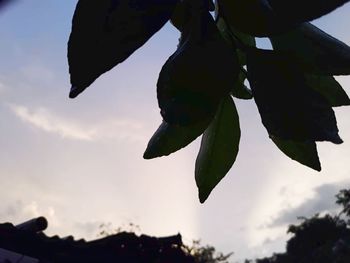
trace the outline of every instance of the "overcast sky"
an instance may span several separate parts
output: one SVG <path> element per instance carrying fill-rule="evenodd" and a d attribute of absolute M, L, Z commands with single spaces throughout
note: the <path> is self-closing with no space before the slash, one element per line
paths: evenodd
<path fill-rule="evenodd" d="M 268 138 L 253 101 L 237 101 L 241 122 L 242 136 L 238 158 L 233 168 L 204 204 L 199 204 L 194 178 L 194 164 L 199 145 L 198 140 L 185 149 L 170 156 L 151 160 L 143 160 L 142 156 L 149 139 L 161 122 L 156 96 L 156 81 L 162 64 L 175 51 L 179 34 L 169 23 L 141 49 L 132 55 L 129 59 L 100 78 L 78 98 L 74 100 L 67 99 L 70 87 L 66 55 L 66 45 L 70 30 L 71 18 L 77 1 L 39 0 L 18 1 L 0 14 L 0 172 L 1 186 L 0 221 L 18 223 L 39 215 L 47 216 L 49 223 L 48 234 L 73 235 L 77 238 L 96 238 L 99 224 L 110 222 L 114 228 L 132 223 L 139 225 L 143 233 L 160 236 L 181 233 L 187 243 L 194 239 L 202 239 L 203 244 L 212 244 L 220 251 L 226 252 L 235 251 L 234 260 L 267 255 L 284 249 L 287 225 L 296 222 L 296 216 L 309 216 L 319 211 L 334 210 L 333 197 L 339 189 L 350 186 L 350 108 L 337 108 L 336 112 L 343 144 L 319 143 L 318 147 L 323 170 L 319 173 L 300 165 L 284 156 Z M 320 27 L 350 45 L 350 4 L 315 23 Z M 350 91 L 350 77 L 339 78 L 346 91 Z M 259 41 L 265 48 L 267 41 Z"/>

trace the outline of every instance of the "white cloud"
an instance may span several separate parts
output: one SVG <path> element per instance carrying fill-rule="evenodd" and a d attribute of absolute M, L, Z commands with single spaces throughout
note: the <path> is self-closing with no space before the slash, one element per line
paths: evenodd
<path fill-rule="evenodd" d="M 144 140 L 144 129 L 141 123 L 138 123 L 137 121 L 125 119 L 123 120 L 118 119 L 106 120 L 99 123 L 93 123 L 93 125 L 85 125 L 76 121 L 54 114 L 45 108 L 30 109 L 24 106 L 11 104 L 10 107 L 13 113 L 23 121 L 43 131 L 58 135 L 63 138 L 87 141 L 94 141 L 104 139 L 115 139 L 133 141 L 137 141 Z"/>
<path fill-rule="evenodd" d="M 46 217 L 49 222 L 49 224 L 55 226 L 60 225 L 57 217 L 55 211 L 54 207 L 45 205 L 41 203 L 40 206 L 37 201 L 24 201 L 18 200 L 13 202 L 5 207 L 1 207 L 2 211 L 0 214 L 1 218 L 6 219 L 4 220 L 13 223 L 18 224 L 37 217 L 42 216 Z"/>
<path fill-rule="evenodd" d="M 44 131 L 57 134 L 64 138 L 83 140 L 91 141 L 93 137 L 93 131 L 83 129 L 75 124 L 53 116 L 50 112 L 43 108 L 40 108 L 32 111 L 27 108 L 23 106 L 15 105 L 11 105 L 11 109 L 15 114 L 18 117 L 23 121 L 28 123 Z"/>

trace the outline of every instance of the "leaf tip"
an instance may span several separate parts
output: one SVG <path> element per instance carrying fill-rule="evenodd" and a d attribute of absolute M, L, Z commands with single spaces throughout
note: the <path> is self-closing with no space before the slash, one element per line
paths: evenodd
<path fill-rule="evenodd" d="M 154 152 L 156 151 L 152 151 L 152 147 L 147 146 L 147 147 L 143 155 L 143 158 L 147 160 L 154 159 L 152 158 L 160 157 Z"/>
<path fill-rule="evenodd" d="M 199 200 L 202 205 L 206 200 L 207 200 L 208 196 L 200 195 L 199 193 Z"/>
<path fill-rule="evenodd" d="M 76 86 L 72 85 L 69 93 L 69 98 L 73 99 L 74 98 L 75 98 L 82 92 L 81 89 L 80 89 Z"/>
<path fill-rule="evenodd" d="M 344 142 L 338 134 L 337 134 L 333 137 L 335 138 L 332 138 L 331 142 L 333 142 L 335 144 L 342 144 Z"/>
<path fill-rule="evenodd" d="M 206 189 L 205 190 L 203 186 L 198 186 L 198 195 L 200 203 L 203 204 L 208 198 L 211 192 L 210 190 Z"/>
<path fill-rule="evenodd" d="M 310 168 L 312 168 L 318 172 L 322 172 L 320 171 L 322 170 L 320 162 L 316 163 L 318 164 L 314 164 L 316 165 Z"/>

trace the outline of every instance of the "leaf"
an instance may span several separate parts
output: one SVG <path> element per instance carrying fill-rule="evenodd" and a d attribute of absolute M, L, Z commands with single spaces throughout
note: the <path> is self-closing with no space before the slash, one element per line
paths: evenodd
<path fill-rule="evenodd" d="M 248 46 L 255 47 L 256 45 L 255 37 L 252 36 L 239 31 L 232 26 L 229 26 L 223 17 L 219 16 L 216 23 L 221 33 L 223 33 L 224 36 L 227 36 L 228 37 L 224 39 L 228 39 L 232 40 L 232 35 L 241 42 L 245 45 Z"/>
<path fill-rule="evenodd" d="M 246 79 L 246 76 L 242 68 L 241 70 L 238 77 L 238 78 L 233 86 L 233 88 L 231 92 L 232 96 L 236 97 L 237 98 L 246 100 L 254 98 L 253 97 L 252 92 L 244 83 Z"/>
<path fill-rule="evenodd" d="M 333 75 L 350 75 L 350 47 L 344 43 L 326 33 L 310 23 L 304 23 L 290 32 L 276 36 L 270 37 L 271 42 L 274 49 L 292 52 L 297 55 L 299 59 L 310 65 L 314 72 L 318 74 Z"/>
<path fill-rule="evenodd" d="M 234 103 L 231 97 L 228 96 L 222 101 L 214 118 L 210 125 L 205 131 L 203 135 L 199 152 L 196 160 L 195 169 L 195 177 L 197 186 L 199 190 L 199 199 L 202 204 L 208 197 L 210 193 L 231 168 L 235 160 L 239 150 L 240 133 L 239 120 L 238 114 Z"/>
<path fill-rule="evenodd" d="M 306 0 L 308 1 L 300 0 L 292 0 L 294 1 L 286 0 L 268 0 L 274 12 L 287 21 L 292 21 L 296 24 L 313 20 L 321 17 L 333 11 L 344 4 L 350 0 Z"/>
<path fill-rule="evenodd" d="M 301 142 L 289 140 L 285 140 L 272 136 L 270 136 L 271 139 L 275 144 L 281 151 L 292 159 L 296 161 L 317 171 L 321 171 L 321 165 L 319 159 L 315 142 Z"/>
<path fill-rule="evenodd" d="M 233 44 L 232 41 L 231 33 L 228 28 L 226 23 L 222 17 L 218 17 L 216 24 L 222 36 L 226 41 L 228 43 L 231 45 Z M 234 44 L 233 46 L 235 46 Z"/>
<path fill-rule="evenodd" d="M 231 26 L 228 26 L 224 18 L 220 16 L 219 15 L 216 23 L 219 30 L 223 37 L 227 42 L 228 43 L 233 46 L 238 55 L 239 60 L 241 65 L 246 65 L 246 56 L 244 51 L 236 48 L 241 46 L 254 47 L 256 46 L 256 42 L 254 37 L 250 35 L 241 32 L 237 30 Z"/>
<path fill-rule="evenodd" d="M 280 32 L 280 24 L 275 22 L 278 21 L 269 4 L 267 0 L 248 0 L 250 1 L 242 0 L 218 0 L 219 4 L 219 13 L 225 20 L 229 26 L 247 34 L 260 37 L 268 35 L 276 31 Z M 289 27 L 285 29 L 288 30 Z"/>
<path fill-rule="evenodd" d="M 169 19 L 175 7 L 177 0 L 107 0 L 100 1 L 86 0 L 79 0 L 73 17 L 72 28 L 68 44 L 68 54 L 69 70 L 71 77 L 72 88 L 69 96 L 73 98 L 77 96 L 96 80 L 99 76 L 109 70 L 129 57 L 133 52 L 139 48 L 161 28 Z"/>
<path fill-rule="evenodd" d="M 179 0 L 171 17 L 170 21 L 181 33 L 186 28 L 187 22 L 188 24 L 191 19 L 191 15 L 192 10 L 191 4 L 193 4 L 192 0 Z M 208 11 L 214 11 L 215 7 L 212 1 L 213 0 L 205 0 L 206 3 L 207 1 L 207 7 Z"/>
<path fill-rule="evenodd" d="M 233 43 L 236 39 L 245 45 L 250 46 L 255 46 L 255 38 L 247 35 L 243 33 L 236 31 L 237 33 L 234 37 L 231 30 L 227 27 L 226 23 L 223 18 L 219 17 L 216 24 L 222 36 L 226 41 L 228 43 L 233 46 L 233 52 L 237 52 L 239 62 L 242 66 L 246 64 L 246 56 L 244 52 L 237 49 L 236 46 L 237 43 Z M 238 77 L 233 85 L 231 93 L 234 97 L 242 99 L 252 99 L 252 93 L 250 89 L 248 89 L 244 83 L 246 76 L 245 71 L 243 67 L 241 67 L 239 72 Z"/>
<path fill-rule="evenodd" d="M 299 24 L 313 20 L 327 14 L 350 0 L 307 0 L 309 1 L 297 0 L 292 1 L 290 0 L 218 0 L 219 4 L 219 10 L 229 25 L 245 33 L 255 36 L 261 37 L 274 35 L 289 31 L 291 29 Z"/>
<path fill-rule="evenodd" d="M 193 14 L 189 24 L 182 34 L 179 46 L 175 53 L 167 60 L 161 70 L 157 84 L 157 93 L 158 103 L 161 110 L 161 114 L 165 121 L 171 124 L 179 124 L 185 126 L 196 123 L 213 116 L 222 98 L 229 94 L 238 76 L 239 70 L 237 55 L 221 36 L 211 15 L 207 11 Z"/>
<path fill-rule="evenodd" d="M 253 93 L 254 99 L 256 103 L 264 125 L 269 134 L 285 140 L 302 141 L 330 141 L 337 144 L 343 143 L 338 134 L 338 130 L 335 116 L 330 104 L 323 96 L 308 86 L 303 73 L 301 72 L 298 64 L 294 64 L 282 57 L 273 51 L 265 50 L 252 50 L 248 55 L 248 77 Z"/>
<path fill-rule="evenodd" d="M 191 14 L 189 6 L 189 2 L 184 0 L 179 0 L 175 8 L 170 20 L 173 26 L 175 26 L 181 33 L 189 21 L 191 16 Z"/>
<path fill-rule="evenodd" d="M 305 75 L 307 85 L 317 91 L 325 97 L 328 101 L 332 107 L 345 106 L 350 105 L 350 100 L 348 96 L 341 86 L 335 79 L 334 77 L 330 76 Z"/>
<path fill-rule="evenodd" d="M 181 149 L 185 147 L 193 141 L 202 134 L 204 130 L 208 127 L 210 120 L 209 120 L 192 125 L 187 126 L 173 125 L 163 121 L 148 143 L 147 148 L 143 156 L 145 160 L 154 158 L 168 155 Z"/>

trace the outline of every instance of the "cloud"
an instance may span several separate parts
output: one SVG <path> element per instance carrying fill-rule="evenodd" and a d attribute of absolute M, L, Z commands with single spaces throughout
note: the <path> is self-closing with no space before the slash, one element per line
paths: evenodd
<path fill-rule="evenodd" d="M 100 229 L 103 224 L 103 222 L 95 221 L 89 221 L 87 222 L 77 222 L 74 224 L 74 228 L 79 232 L 80 236 L 82 236 L 86 239 L 93 239 L 97 237 L 100 231 Z"/>
<path fill-rule="evenodd" d="M 43 131 L 58 135 L 62 138 L 85 141 L 94 141 L 104 139 L 116 139 L 132 141 L 137 141 L 144 140 L 144 129 L 141 123 L 133 120 L 123 119 L 125 120 L 116 119 L 106 120 L 99 123 L 95 123 L 92 125 L 85 125 L 76 121 L 59 116 L 51 112 L 45 108 L 30 109 L 24 106 L 11 104 L 10 108 L 13 113 L 24 122 L 29 124 Z"/>
<path fill-rule="evenodd" d="M 39 205 L 37 201 L 28 201 L 17 200 L 6 206 L 2 208 L 2 212 L 0 213 L 0 217 L 13 223 L 17 224 L 40 216 L 44 216 L 51 222 L 56 222 L 57 220 L 54 207 L 50 206 Z"/>
<path fill-rule="evenodd" d="M 93 136 L 93 131 L 86 130 L 74 124 L 56 117 L 51 114 L 46 109 L 42 108 L 37 109 L 32 111 L 27 108 L 23 106 L 15 105 L 11 105 L 11 109 L 15 114 L 18 117 L 23 121 L 32 125 L 44 131 L 57 134 L 64 138 L 83 140 L 91 141 Z"/>
<path fill-rule="evenodd" d="M 335 203 L 335 196 L 339 191 L 341 189 L 345 187 L 344 185 L 349 185 L 349 181 L 345 183 L 343 182 L 332 184 L 325 184 L 320 186 L 315 189 L 315 194 L 313 198 L 307 199 L 297 207 L 291 208 L 289 207 L 282 210 L 277 217 L 273 219 L 273 221 L 266 226 L 268 227 L 278 227 L 296 222 L 298 216 L 305 216 L 307 217 L 315 215 L 317 213 L 334 212 L 339 209 Z"/>

